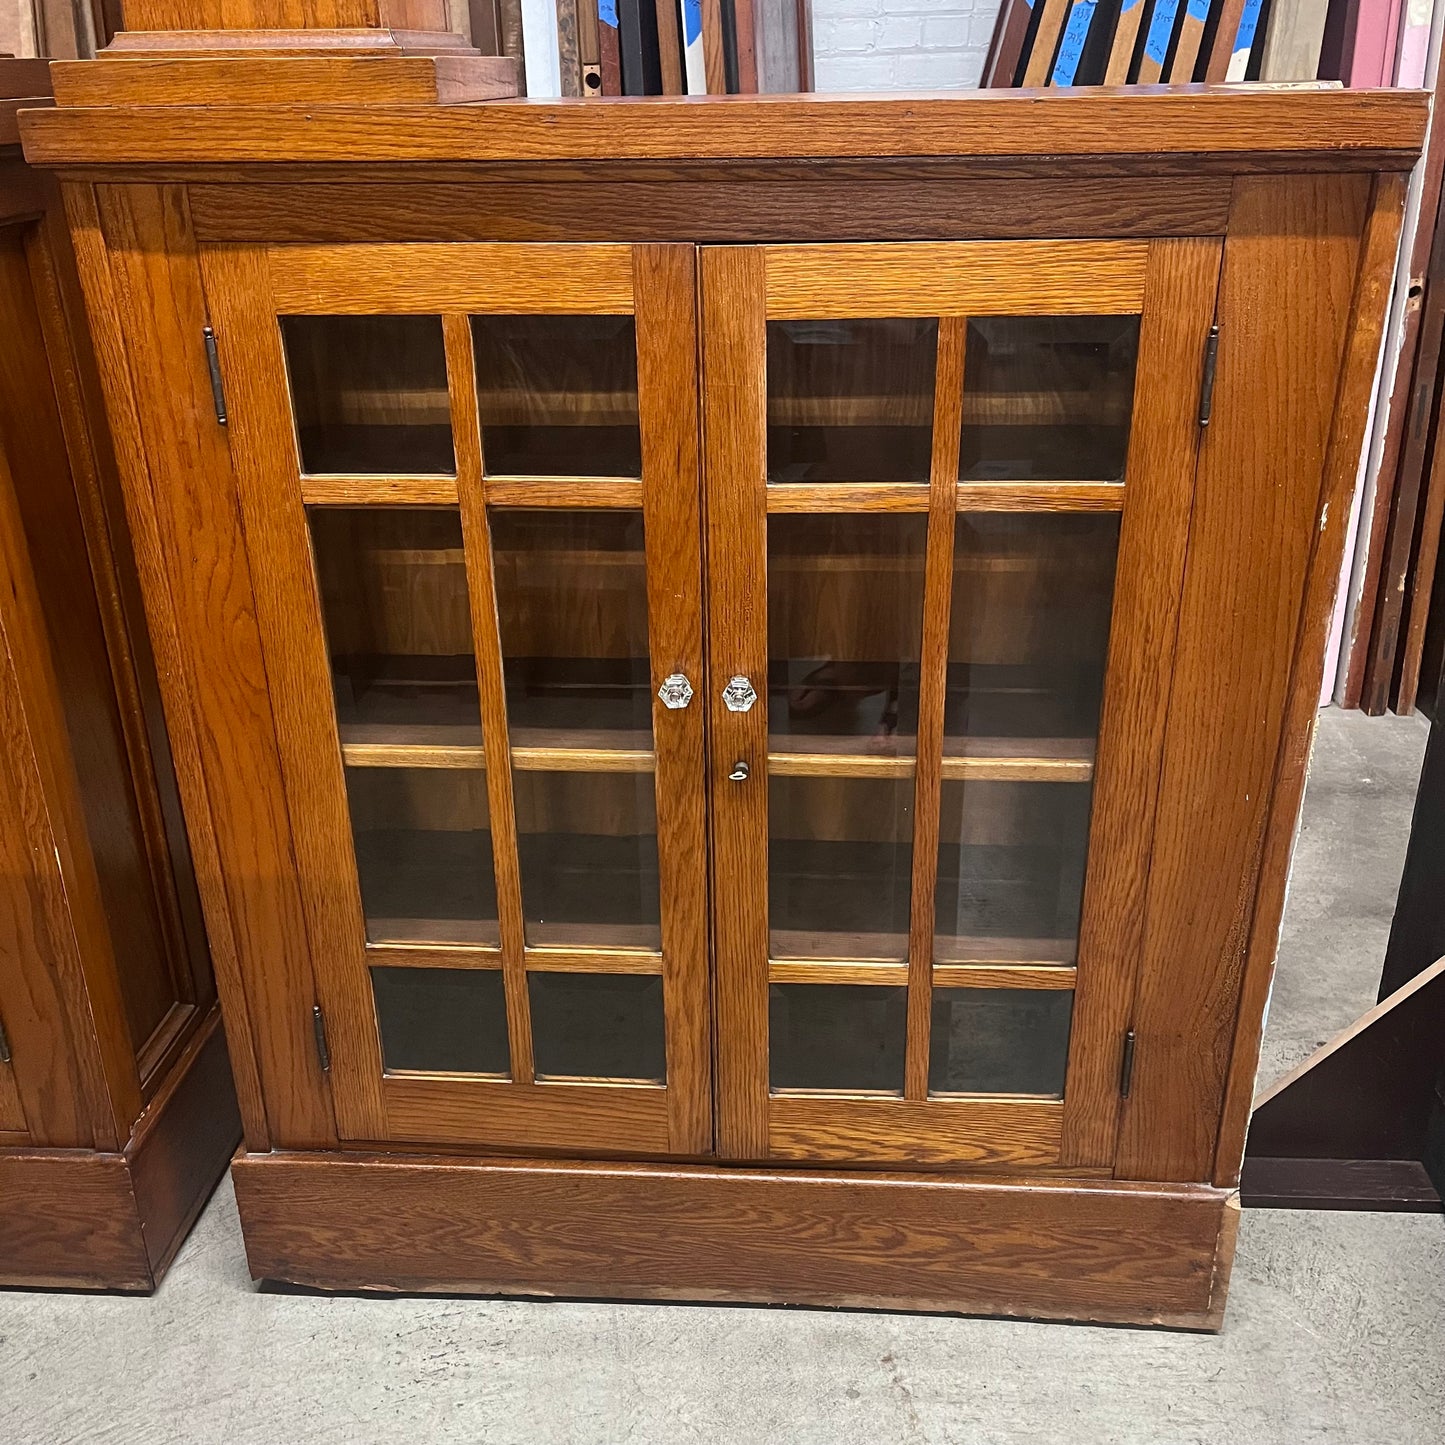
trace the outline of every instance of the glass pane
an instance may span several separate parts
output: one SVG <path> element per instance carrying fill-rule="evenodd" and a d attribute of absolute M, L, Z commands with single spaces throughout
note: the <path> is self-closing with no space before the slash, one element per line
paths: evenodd
<path fill-rule="evenodd" d="M 771 752 L 836 752 L 912 756 L 916 746 L 923 585 L 927 519 L 923 514 L 896 515 L 775 515 L 768 519 L 769 737 Z"/>
<path fill-rule="evenodd" d="M 930 1093 L 985 1093 L 1063 1096 L 1073 1000 L 1073 991 L 959 988 L 936 988 L 933 994 L 929 1081 Z"/>
<path fill-rule="evenodd" d="M 372 942 L 419 942 L 500 944 L 484 771 L 477 769 L 346 767 L 345 775 L 367 936 Z"/>
<path fill-rule="evenodd" d="M 769 779 L 769 901 L 770 953 L 773 958 L 837 958 L 900 961 L 907 958 L 911 868 L 914 782 L 911 775 L 900 778 L 774 776 Z"/>
<path fill-rule="evenodd" d="M 373 967 L 371 971 L 385 1069 L 392 1071 L 423 1071 L 508 1076 L 510 1068 L 503 979 L 500 970 L 468 970 Z"/>
<path fill-rule="evenodd" d="M 455 470 L 442 324 L 439 316 L 327 316 L 282 316 L 280 320 L 303 473 L 388 474 L 392 475 L 452 474 Z"/>
<path fill-rule="evenodd" d="M 630 315 L 510 316 L 486 315 L 471 318 L 486 473 L 490 475 L 563 475 L 641 477 L 634 319 Z"/>
<path fill-rule="evenodd" d="M 967 328 L 960 466 L 963 480 L 1123 480 L 1133 399 L 1139 332 L 1139 316 L 997 316 L 972 319 Z"/>
<path fill-rule="evenodd" d="M 312 508 L 310 513 L 313 547 L 332 671 L 336 710 L 343 743 L 425 742 L 433 744 L 481 745 L 478 695 L 461 527 L 456 508 Z"/>
<path fill-rule="evenodd" d="M 662 977 L 656 976 L 532 972 L 528 974 L 535 1070 L 539 1077 L 578 1077 L 664 1081 L 666 1072 Z"/>
<path fill-rule="evenodd" d="M 535 946 L 628 947 L 661 948 L 654 783 L 652 772 L 523 771 L 514 767 L 513 781 L 527 943 Z"/>
<path fill-rule="evenodd" d="M 638 511 L 492 510 L 490 518 L 509 720 L 513 745 L 652 749 L 652 709 L 643 518 Z"/>
<path fill-rule="evenodd" d="M 769 483 L 929 481 L 938 323 L 934 319 L 774 320 L 767 324 L 767 473 Z"/>
<path fill-rule="evenodd" d="M 935 932 L 935 962 L 1025 962 L 1069 964 L 1075 960 L 1086 862 L 1092 788 L 1088 782 L 1058 783 L 946 779 L 942 785 Z"/>
<path fill-rule="evenodd" d="M 945 713 L 946 753 L 987 752 L 987 747 L 965 745 L 960 739 L 1016 738 L 1069 740 L 1064 753 L 1088 758 L 1098 728 L 1111 616 L 1119 531 L 1119 514 L 968 513 L 959 514 L 956 525 L 947 704 Z M 1038 755 L 1038 745 L 1031 742 L 1028 755 Z"/>
<path fill-rule="evenodd" d="M 769 989 L 769 1033 L 770 1085 L 772 1090 L 838 1090 L 901 1093 L 903 1085 L 907 991 L 904 986 L 772 984 Z"/>

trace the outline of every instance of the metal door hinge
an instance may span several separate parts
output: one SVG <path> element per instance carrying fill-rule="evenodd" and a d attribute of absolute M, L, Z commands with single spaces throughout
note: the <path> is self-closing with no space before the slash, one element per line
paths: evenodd
<path fill-rule="evenodd" d="M 1207 426 L 1211 419 L 1220 329 L 1217 323 L 1211 326 L 1207 337 L 1204 358 L 1198 418 L 1199 427 Z"/>
<path fill-rule="evenodd" d="M 1136 1032 L 1130 1028 L 1124 1037 L 1121 1061 L 1119 1088 L 1121 1098 L 1129 1099 L 1131 1090 L 1136 1047 Z"/>
<path fill-rule="evenodd" d="M 319 1005 L 314 1005 L 312 1012 L 313 1030 L 319 1064 L 323 1072 L 330 1072 L 331 1061 L 323 1012 Z"/>
<path fill-rule="evenodd" d="M 3 1021 L 0 1021 L 0 1064 L 10 1065 L 12 1059 L 11 1048 L 4 1028 Z"/>
<path fill-rule="evenodd" d="M 208 325 L 203 327 L 203 338 L 216 418 L 220 425 L 225 426 L 228 421 L 217 346 L 213 328 Z"/>

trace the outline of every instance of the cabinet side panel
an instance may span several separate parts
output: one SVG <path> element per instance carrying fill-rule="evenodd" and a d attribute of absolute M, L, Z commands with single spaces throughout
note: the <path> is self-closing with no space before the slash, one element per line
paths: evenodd
<path fill-rule="evenodd" d="M 1272 982 L 1292 849 L 1303 793 L 1325 661 L 1325 645 L 1343 558 L 1352 490 L 1355 486 L 1404 211 L 1407 176 L 1397 173 L 1380 176 L 1376 181 L 1358 267 L 1347 346 L 1329 442 L 1320 510 L 1289 690 L 1288 705 L 1263 848 L 1260 884 L 1250 931 L 1235 1044 L 1230 1067 L 1214 1173 L 1215 1182 L 1231 1186 L 1238 1184 L 1257 1069 L 1265 1008 Z"/>
<path fill-rule="evenodd" d="M 99 187 L 98 196 L 112 295 L 89 297 L 93 320 L 110 304 L 127 353 L 125 381 L 136 416 L 143 461 L 129 458 L 124 477 L 136 532 L 157 552 L 142 575 L 155 630 L 168 632 L 178 670 L 165 678 L 167 711 L 175 733 L 192 836 L 208 830 L 215 854 L 200 868 L 208 925 L 227 942 L 215 950 L 230 1031 L 244 1029 L 249 1009 L 250 1039 L 271 1129 L 279 1142 L 322 1145 L 335 1141 L 334 1123 L 310 1025 L 315 993 L 298 893 L 270 702 L 255 621 L 255 603 L 225 434 L 215 421 L 201 335 L 207 314 L 183 191 L 179 187 Z M 259 1101 L 239 1068 L 248 1137 L 261 1123 Z"/>
<path fill-rule="evenodd" d="M 1311 176 L 1238 181 L 1225 248 L 1219 307 L 1220 339 L 1212 421 L 1203 440 L 1181 613 L 1134 1024 L 1138 1039 L 1133 1089 L 1125 1108 L 1116 1174 L 1166 1182 L 1210 1177 L 1240 995 L 1240 987 L 1306 577 L 1318 530 L 1320 489 L 1351 305 L 1370 178 Z"/>

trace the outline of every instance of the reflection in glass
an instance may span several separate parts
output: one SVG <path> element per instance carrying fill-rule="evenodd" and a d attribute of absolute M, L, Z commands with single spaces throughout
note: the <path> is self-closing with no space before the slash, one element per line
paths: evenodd
<path fill-rule="evenodd" d="M 1089 757 L 1098 728 L 1109 635 L 1119 532 L 1119 514 L 1051 514 L 965 512 L 956 521 L 945 732 L 951 738 L 1015 738 L 1072 740 L 1066 752 Z M 945 742 L 945 752 L 964 750 Z"/>
<path fill-rule="evenodd" d="M 380 1031 L 383 1063 L 385 1070 L 481 1074 L 507 1077 L 510 1068 L 503 979 L 500 970 L 374 967 L 370 970 Z"/>
<path fill-rule="evenodd" d="M 1071 990 L 982 989 L 968 988 L 935 988 L 933 995 L 929 1079 L 930 1093 L 982 1093 L 1063 1096 L 1073 1000 Z"/>
<path fill-rule="evenodd" d="M 771 752 L 846 751 L 911 757 L 916 747 L 923 583 L 927 519 L 923 514 L 865 515 L 774 515 L 768 519 L 769 728 Z"/>
<path fill-rule="evenodd" d="M 864 985 L 771 984 L 769 988 L 769 1040 L 770 1086 L 772 1090 L 823 1090 L 901 1093 L 903 1086 L 907 990 L 903 987 Z"/>
<path fill-rule="evenodd" d="M 775 958 L 841 958 L 901 961 L 907 957 L 911 874 L 914 778 L 808 777 L 773 775 L 769 780 L 769 901 L 770 955 Z"/>
<path fill-rule="evenodd" d="M 959 476 L 965 480 L 1123 480 L 1133 399 L 1139 332 L 1139 316 L 996 316 L 971 319 L 967 331 Z"/>
<path fill-rule="evenodd" d="M 452 474 L 455 470 L 442 324 L 440 316 L 326 315 L 280 317 L 302 472 L 309 474 Z"/>
<path fill-rule="evenodd" d="M 479 409 L 486 472 L 490 475 L 641 477 L 635 330 L 632 316 L 590 315 L 479 315 L 472 318 Z"/>
<path fill-rule="evenodd" d="M 1075 960 L 1087 855 L 1092 786 L 1086 782 L 1058 783 L 955 779 L 942 783 L 935 931 L 935 962 L 1028 962 L 1070 964 Z"/>
<path fill-rule="evenodd" d="M 514 771 L 513 782 L 527 942 L 531 945 L 661 948 L 656 815 L 653 772 Z"/>
<path fill-rule="evenodd" d="M 767 323 L 767 474 L 769 483 L 887 482 L 902 481 L 925 482 L 929 479 L 937 344 L 937 321 L 932 319 L 778 320 Z"/>
<path fill-rule="evenodd" d="M 461 528 L 456 508 L 311 508 L 309 518 L 342 742 L 420 742 L 477 745 L 481 743 L 477 685 Z"/>
<path fill-rule="evenodd" d="M 492 510 L 490 515 L 500 631 L 512 744 L 651 748 L 652 703 L 643 520 L 640 511 Z"/>
<path fill-rule="evenodd" d="M 374 942 L 434 942 L 496 945 L 500 942 L 484 771 L 477 769 L 347 767 L 345 773 L 356 859 L 368 940 Z"/>
<path fill-rule="evenodd" d="M 528 973 L 535 1069 L 538 1077 L 625 1079 L 664 1082 L 666 1072 L 662 977 L 654 975 L 577 974 L 547 971 Z"/>

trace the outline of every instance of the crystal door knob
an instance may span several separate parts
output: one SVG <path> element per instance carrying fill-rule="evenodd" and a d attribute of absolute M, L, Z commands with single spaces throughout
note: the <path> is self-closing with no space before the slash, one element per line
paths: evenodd
<path fill-rule="evenodd" d="M 693 688 L 685 674 L 677 672 L 666 677 L 658 691 L 659 698 L 668 709 L 682 709 L 687 707 L 694 694 Z"/>
<path fill-rule="evenodd" d="M 757 699 L 757 695 L 747 676 L 734 675 L 723 690 L 722 698 L 728 710 L 734 712 L 748 712 Z"/>
<path fill-rule="evenodd" d="M 748 763 L 744 761 L 736 761 L 728 775 L 731 781 L 744 781 L 750 776 L 750 769 Z"/>

